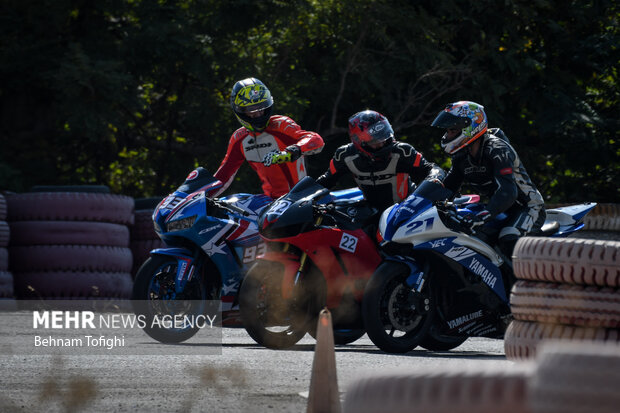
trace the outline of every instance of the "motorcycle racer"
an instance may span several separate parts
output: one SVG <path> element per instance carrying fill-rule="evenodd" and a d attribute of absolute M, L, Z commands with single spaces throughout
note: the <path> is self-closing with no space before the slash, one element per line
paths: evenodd
<path fill-rule="evenodd" d="M 427 160 L 409 144 L 395 141 L 393 129 L 387 118 L 374 110 L 365 110 L 352 115 L 348 122 L 351 143 L 341 146 L 335 151 L 328 170 L 317 179 L 317 183 L 327 188 L 333 187 L 340 178 L 347 174 L 352 174 L 355 181 L 367 201 L 381 212 L 396 202 L 400 202 L 413 192 L 415 188 L 414 180 L 417 184 L 425 179 L 434 180 L 442 180 L 446 173 L 439 167 Z"/>
<path fill-rule="evenodd" d="M 320 152 L 324 145 L 322 137 L 317 133 L 304 130 L 288 116 L 272 115 L 274 101 L 271 93 L 264 83 L 255 78 L 246 78 L 235 83 L 231 92 L 230 103 L 235 116 L 242 126 L 234 132 L 230 138 L 226 154 L 214 176 L 223 183 L 212 196 L 218 196 L 230 186 L 238 170 L 245 160 L 259 176 L 264 194 L 272 198 L 276 198 L 287 193 L 299 180 L 307 175 L 305 161 L 303 155 L 312 155 Z"/>
<path fill-rule="evenodd" d="M 489 198 L 486 209 L 468 218 L 470 227 L 474 228 L 483 224 L 504 211 L 508 216 L 507 225 L 500 230 L 498 241 L 498 246 L 509 262 L 515 245 L 519 237 L 539 230 L 544 222 L 546 216 L 543 197 L 532 182 L 517 154 L 500 129 L 488 129 L 487 117 L 483 106 L 471 101 L 459 101 L 447 105 L 432 122 L 432 126 L 447 130 L 441 140 L 441 146 L 452 158 L 452 166 L 443 182 L 446 189 L 456 193 L 464 182 L 469 184 L 481 195 Z"/>

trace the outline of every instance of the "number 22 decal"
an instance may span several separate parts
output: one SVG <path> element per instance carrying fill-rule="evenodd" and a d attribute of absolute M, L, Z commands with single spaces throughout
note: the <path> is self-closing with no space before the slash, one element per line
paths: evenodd
<path fill-rule="evenodd" d="M 354 253 L 356 249 L 358 241 L 358 238 L 352 235 L 345 233 L 343 233 L 340 243 L 339 247 L 344 250 Z"/>

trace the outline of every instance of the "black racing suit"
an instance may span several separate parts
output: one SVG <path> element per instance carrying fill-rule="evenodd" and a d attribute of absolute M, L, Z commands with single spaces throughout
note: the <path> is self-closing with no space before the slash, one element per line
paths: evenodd
<path fill-rule="evenodd" d="M 475 160 L 466 149 L 461 150 L 452 157 L 452 166 L 444 181 L 445 187 L 455 193 L 459 190 L 460 186 L 465 183 L 471 186 L 475 192 L 488 199 L 487 208 L 492 217 L 504 212 L 508 215 L 507 225 L 500 230 L 498 237 L 498 245 L 506 257 L 510 260 L 515 243 L 519 237 L 540 230 L 546 216 L 543 198 L 529 177 L 517 154 L 501 130 L 497 129 L 491 129 L 481 138 L 483 140 Z"/>
<path fill-rule="evenodd" d="M 389 155 L 380 160 L 372 160 L 358 152 L 353 144 L 341 146 L 335 151 L 328 170 L 317 179 L 318 183 L 327 188 L 332 188 L 341 177 L 350 173 L 369 204 L 381 212 L 395 203 L 400 202 L 413 192 L 415 188 L 414 182 L 419 183 L 425 178 L 442 180 L 446 173 L 440 168 L 427 160 L 409 144 L 401 142 L 395 142 Z"/>

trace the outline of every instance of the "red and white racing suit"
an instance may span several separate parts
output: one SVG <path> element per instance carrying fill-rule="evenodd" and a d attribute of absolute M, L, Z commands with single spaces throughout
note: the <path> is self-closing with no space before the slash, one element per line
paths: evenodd
<path fill-rule="evenodd" d="M 262 189 L 264 194 L 274 199 L 287 193 L 301 179 L 306 176 L 306 169 L 304 156 L 319 153 L 324 145 L 322 137 L 314 132 L 305 131 L 289 117 L 275 115 L 270 118 L 267 128 L 256 136 L 245 128 L 241 127 L 233 133 L 230 139 L 226 154 L 219 168 L 214 175 L 224 184 L 213 196 L 217 196 L 227 189 L 244 160 L 255 170 L 262 182 Z M 282 151 L 291 144 L 299 147 L 302 155 L 296 161 L 273 165 L 267 167 L 263 165 L 263 160 L 266 154 L 273 151 Z"/>

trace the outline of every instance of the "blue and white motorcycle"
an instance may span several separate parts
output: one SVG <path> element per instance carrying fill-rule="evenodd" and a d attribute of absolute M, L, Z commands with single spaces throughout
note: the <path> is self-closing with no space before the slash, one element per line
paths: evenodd
<path fill-rule="evenodd" d="M 385 210 L 381 217 L 377 236 L 386 256 L 369 281 L 365 289 L 363 301 L 364 326 L 373 343 L 387 353 L 402 353 L 410 351 L 419 345 L 429 350 L 444 351 L 455 348 L 471 337 L 502 338 L 511 319 L 509 297 L 514 277 L 510 263 L 502 256 L 501 252 L 484 241 L 496 238 L 506 216 L 502 213 L 476 234 L 463 224 L 463 217 L 481 211 L 484 206 L 467 198 L 445 203 L 445 190 L 440 184 L 424 181 L 411 197 Z M 548 210 L 541 236 L 564 237 L 582 228 L 584 216 L 596 206 L 595 202 Z"/>

